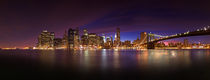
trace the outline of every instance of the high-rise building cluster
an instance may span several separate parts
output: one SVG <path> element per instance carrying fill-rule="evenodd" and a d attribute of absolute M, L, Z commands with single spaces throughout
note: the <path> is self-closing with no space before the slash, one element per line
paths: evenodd
<path fill-rule="evenodd" d="M 71 27 L 68 31 L 68 43 L 67 48 L 71 48 L 71 49 L 75 48 L 79 48 L 80 41 L 79 36 L 79 28 L 73 29 Z"/>
<path fill-rule="evenodd" d="M 118 47 L 122 45 L 121 41 L 120 40 L 120 28 L 117 28 L 116 34 L 115 36 L 115 40 L 113 40 L 113 37 L 107 37 L 103 34 L 102 36 L 97 35 L 99 34 L 93 33 L 89 33 L 87 29 L 83 29 L 83 33 L 80 38 L 79 29 L 79 28 L 74 29 L 70 28 L 69 30 L 68 28 L 68 32 L 65 31 L 63 38 L 55 38 L 54 32 L 49 32 L 46 30 L 42 31 L 38 38 L 37 49 L 90 49 L 107 48 Z"/>
<path fill-rule="evenodd" d="M 55 38 L 54 32 L 49 32 L 46 30 L 44 30 L 38 37 L 38 43 L 37 47 L 41 48 L 42 49 L 46 48 L 50 48 L 54 47 L 54 36 Z"/>
<path fill-rule="evenodd" d="M 107 49 L 134 49 L 145 48 L 148 46 L 147 43 L 148 42 L 152 40 L 155 40 L 154 34 L 152 34 L 145 32 L 141 32 L 137 39 L 133 41 L 126 40 L 123 42 L 121 41 L 120 32 L 120 28 L 117 28 L 114 37 L 112 35 L 110 36 L 104 35 L 106 34 L 99 35 L 95 33 L 89 33 L 87 29 L 82 29 L 84 30 L 80 32 L 79 28 L 78 27 L 74 29 L 73 28 L 69 28 L 67 32 L 66 30 L 62 38 L 55 38 L 55 36 L 54 32 L 48 32 L 47 30 L 43 30 L 39 36 L 38 37 L 37 49 L 102 49 L 100 48 Z M 210 48 L 209 45 L 195 44 L 193 44 L 189 43 L 188 39 L 184 39 L 183 43 L 179 42 L 168 42 L 166 43 L 161 41 L 154 44 L 154 47 L 159 48 L 182 48 L 186 49 L 197 48 Z"/>
<path fill-rule="evenodd" d="M 38 39 L 37 48 L 40 49 L 51 49 L 58 48 L 56 49 L 63 48 L 67 48 L 68 41 L 68 37 L 66 31 L 65 32 L 63 38 L 55 38 L 55 36 L 54 32 L 48 32 L 47 30 L 43 30 L 39 36 Z"/>

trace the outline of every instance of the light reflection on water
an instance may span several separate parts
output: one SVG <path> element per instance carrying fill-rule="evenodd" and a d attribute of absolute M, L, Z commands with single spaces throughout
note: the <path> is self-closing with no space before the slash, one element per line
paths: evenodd
<path fill-rule="evenodd" d="M 54 77 L 65 78 L 70 78 L 70 80 L 86 80 L 88 79 L 93 80 L 97 79 L 97 80 L 101 79 L 110 80 L 120 80 L 124 79 L 131 80 L 144 80 L 149 78 L 149 80 L 154 80 L 158 79 L 163 80 L 164 77 L 167 80 L 171 80 L 172 78 L 178 80 L 210 80 L 210 50 L 119 50 L 103 49 L 101 50 L 78 50 L 74 51 L 58 50 L 48 50 L 43 51 L 39 50 L 0 50 L 0 61 L 1 65 L 0 68 L 2 73 L 11 76 L 12 74 L 16 76 L 24 77 L 28 76 L 33 78 L 39 76 L 43 77 L 44 76 L 48 78 L 50 77 L 54 79 Z"/>
<path fill-rule="evenodd" d="M 102 60 L 102 64 L 101 65 L 102 69 L 105 69 L 107 66 L 107 56 L 106 49 L 103 49 L 102 52 L 102 57 L 101 55 Z"/>
<path fill-rule="evenodd" d="M 100 50 L 88 50 L 68 51 L 60 50 L 52 51 L 54 50 L 48 51 L 21 51 L 11 52 L 13 53 L 1 51 L 0 55 L 1 54 L 3 54 L 8 53 L 9 55 L 25 57 L 29 58 L 33 58 L 33 60 L 39 61 L 40 65 L 44 67 L 51 68 L 60 67 L 65 69 L 66 68 L 74 68 L 84 70 L 90 70 L 88 71 L 95 69 L 104 70 L 111 69 L 115 70 L 116 69 L 138 69 L 143 70 L 158 69 L 162 70 L 163 69 L 169 70 L 174 69 L 185 68 L 190 67 L 199 63 L 203 63 L 205 62 L 210 63 L 210 50 L 144 50 L 140 51 L 136 50 L 115 50 L 104 49 Z"/>

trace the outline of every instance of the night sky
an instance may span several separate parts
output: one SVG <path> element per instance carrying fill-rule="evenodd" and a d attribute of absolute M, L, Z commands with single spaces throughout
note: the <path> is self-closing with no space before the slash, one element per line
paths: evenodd
<path fill-rule="evenodd" d="M 63 1 L 59 0 L 55 1 L 51 0 L 33 0 L 0 0 L 0 48 L 7 47 L 16 47 L 35 46 L 36 44 L 38 35 L 45 29 L 51 32 L 55 32 L 56 37 L 62 37 L 65 30 L 69 28 L 74 28 L 79 27 L 82 31 L 82 29 L 87 28 L 89 32 L 100 33 L 107 33 L 107 35 L 113 34 L 116 30 L 116 26 L 121 28 L 121 38 L 124 42 L 124 40 L 132 40 L 136 39 L 140 32 L 146 31 L 162 35 L 169 35 L 187 31 L 188 30 L 195 30 L 202 27 L 210 25 L 210 1 L 206 0 L 206 1 L 199 0 L 195 1 L 173 0 L 144 0 L 146 1 L 140 0 L 104 0 L 106 1 L 98 0 L 73 0 Z M 202 37 L 196 37 L 188 38 L 192 41 L 196 42 L 200 41 L 204 43 L 210 43 L 209 36 L 204 36 Z"/>

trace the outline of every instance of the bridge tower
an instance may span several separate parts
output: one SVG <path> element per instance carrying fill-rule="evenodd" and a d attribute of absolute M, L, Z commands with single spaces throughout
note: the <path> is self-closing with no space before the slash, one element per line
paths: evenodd
<path fill-rule="evenodd" d="M 155 34 L 148 33 L 147 36 L 147 49 L 155 49 L 155 42 L 152 42 L 153 39 L 155 39 Z"/>

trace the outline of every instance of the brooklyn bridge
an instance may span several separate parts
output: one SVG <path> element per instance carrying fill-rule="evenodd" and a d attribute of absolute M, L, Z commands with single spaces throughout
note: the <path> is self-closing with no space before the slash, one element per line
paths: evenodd
<path fill-rule="evenodd" d="M 145 40 L 147 41 L 143 41 L 142 43 L 139 44 L 142 45 L 147 45 L 147 49 L 154 49 L 155 48 L 155 44 L 160 41 L 172 39 L 184 37 L 199 36 L 201 36 L 210 35 L 210 26 L 206 27 L 205 27 L 201 29 L 198 29 L 194 31 L 189 31 L 182 33 L 172 35 L 168 36 L 164 36 L 150 33 L 148 33 L 144 40 Z M 155 38 L 155 37 L 159 37 L 160 38 Z"/>

